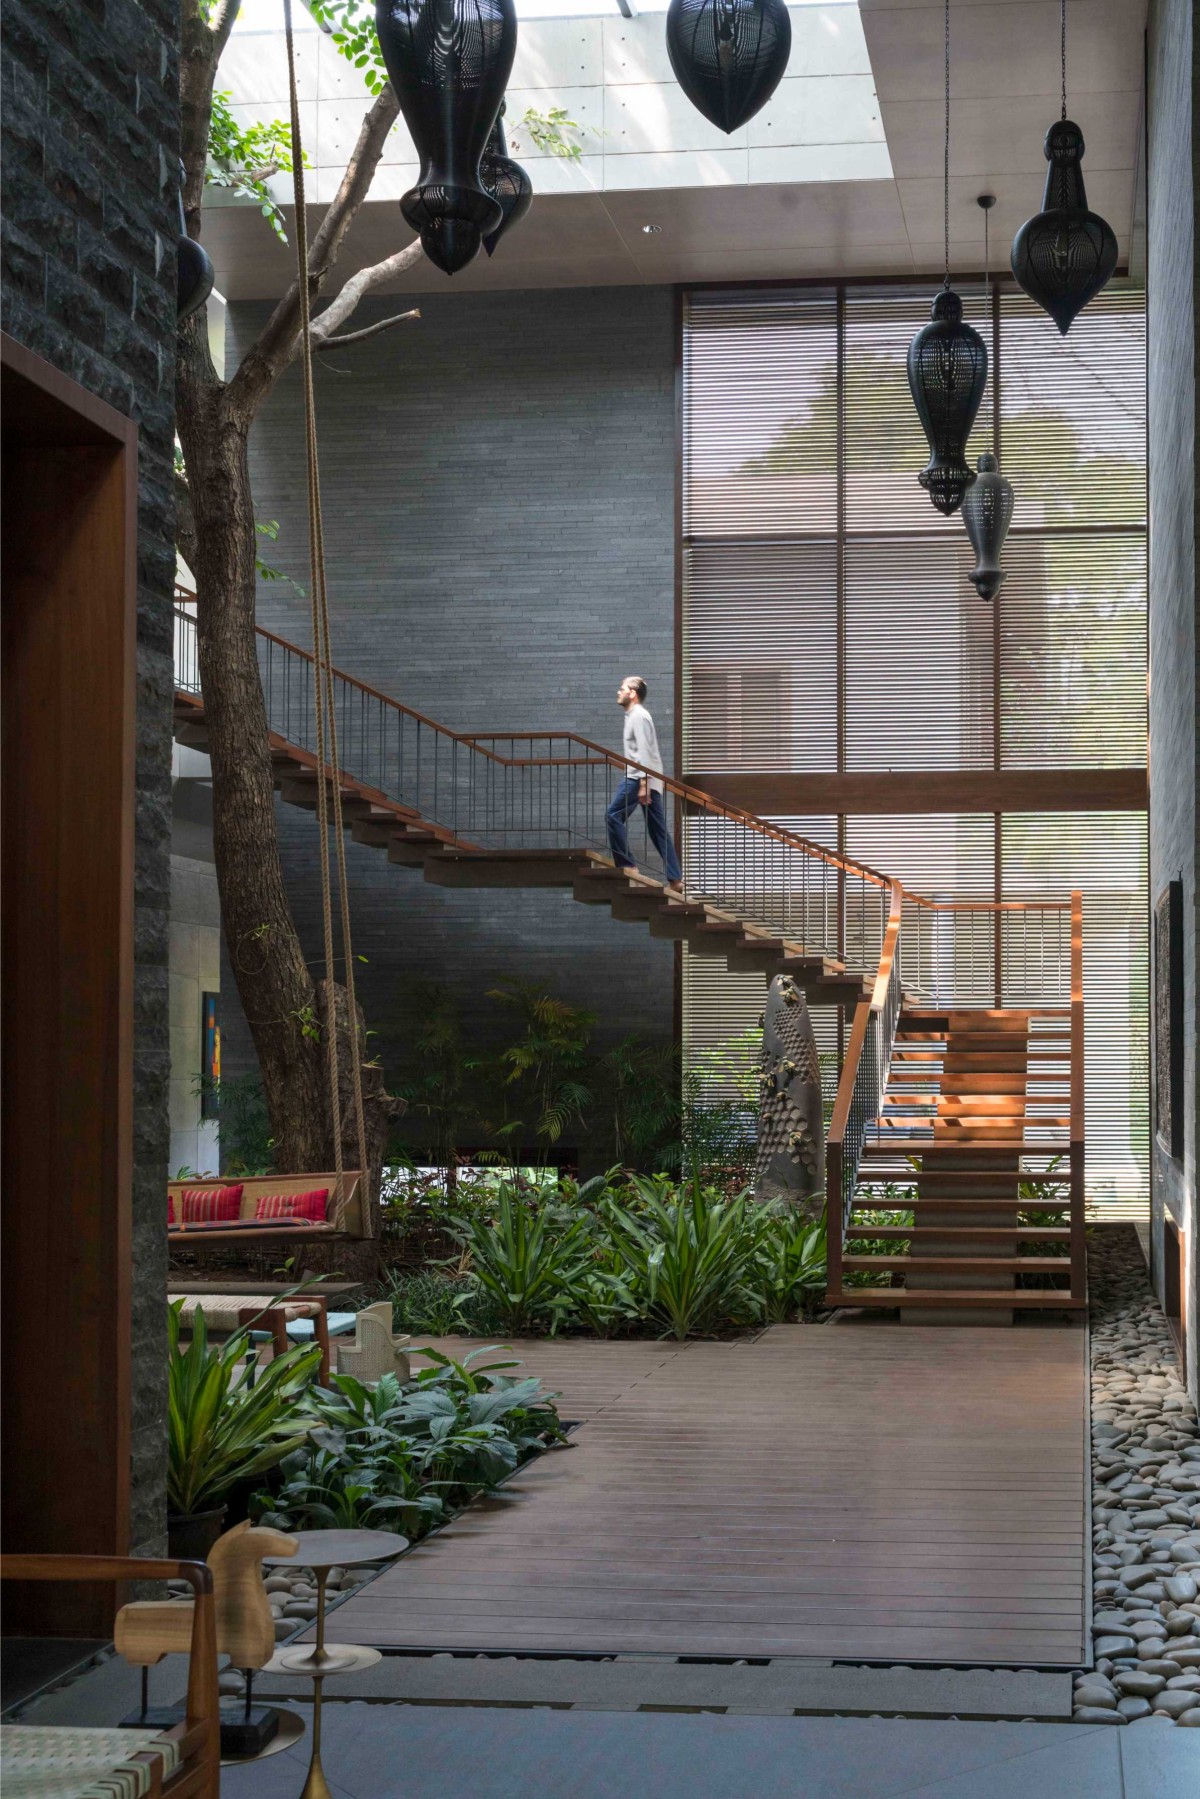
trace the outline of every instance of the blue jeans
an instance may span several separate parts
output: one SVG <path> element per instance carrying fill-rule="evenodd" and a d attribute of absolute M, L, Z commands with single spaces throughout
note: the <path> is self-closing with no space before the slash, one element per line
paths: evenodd
<path fill-rule="evenodd" d="M 627 777 L 619 786 L 607 809 L 606 820 L 608 840 L 614 863 L 619 867 L 637 867 L 630 853 L 626 828 L 628 820 L 638 808 L 639 780 Z M 647 823 L 650 837 L 663 863 L 667 881 L 681 880 L 681 866 L 667 827 L 662 793 L 652 790 L 647 811 Z"/>

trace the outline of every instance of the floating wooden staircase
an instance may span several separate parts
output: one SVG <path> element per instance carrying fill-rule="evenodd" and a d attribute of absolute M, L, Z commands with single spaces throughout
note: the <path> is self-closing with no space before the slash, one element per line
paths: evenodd
<path fill-rule="evenodd" d="M 461 888 L 563 888 L 582 904 L 608 907 L 616 920 L 646 925 L 652 937 L 687 941 L 694 953 L 723 959 L 732 970 L 791 975 L 814 1004 L 858 1005 L 869 990 L 864 976 L 836 957 L 779 928 L 753 921 L 754 905 L 689 893 L 688 897 L 638 870 L 616 868 L 608 854 L 587 845 L 540 844 L 531 848 L 492 847 L 474 838 L 469 820 L 465 830 L 439 820 L 342 770 L 340 786 L 343 818 L 354 841 L 386 852 L 389 863 L 420 870 L 432 885 Z M 318 761 L 311 751 L 273 730 L 270 739 L 275 786 L 285 802 L 313 812 L 317 809 Z M 203 701 L 196 693 L 176 691 L 173 729 L 179 743 L 206 750 L 208 733 Z M 603 805 L 593 811 L 602 821 Z"/>
<path fill-rule="evenodd" d="M 1011 1319 L 1015 1311 L 1077 1311 L 1084 1306 L 1082 921 L 1080 899 L 987 903 L 925 899 L 876 871 L 665 776 L 664 785 L 686 839 L 687 893 L 634 869 L 618 869 L 604 850 L 604 809 L 625 758 L 572 732 L 458 734 L 335 669 L 342 817 L 353 839 L 444 888 L 565 888 L 575 899 L 741 971 L 790 975 L 813 1003 L 840 1005 L 851 1024 L 827 1145 L 828 1303 L 836 1307 L 893 1308 L 914 1319 Z M 275 784 L 284 802 L 316 811 L 320 782 L 333 783 L 313 750 L 313 663 L 308 652 L 260 629 L 257 638 Z M 181 743 L 205 750 L 209 731 L 199 681 L 194 595 L 176 606 L 175 735 Z"/>
<path fill-rule="evenodd" d="M 845 1180 L 842 1161 L 852 1114 L 851 1082 L 830 1133 L 830 1193 L 843 1201 L 841 1242 L 831 1242 L 828 1302 L 831 1306 L 898 1309 L 915 1320 L 941 1318 L 961 1322 L 1031 1311 L 1079 1311 L 1086 1305 L 1082 1192 L 1082 1023 L 1080 967 L 1069 1006 L 969 1007 L 917 1005 L 895 998 L 896 1020 L 877 1089 L 867 1071 L 871 1007 L 866 1008 L 859 1066 L 862 1106 L 853 1180 Z"/>

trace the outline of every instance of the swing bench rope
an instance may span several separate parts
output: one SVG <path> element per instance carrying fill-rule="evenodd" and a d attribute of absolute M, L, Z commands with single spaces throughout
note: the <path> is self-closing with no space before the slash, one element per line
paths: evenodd
<path fill-rule="evenodd" d="M 306 442 L 317 786 L 317 800 L 325 973 L 328 1002 L 325 1027 L 336 1184 L 334 1229 L 344 1232 L 346 1205 L 338 1037 L 334 1003 L 335 954 L 329 837 L 331 824 L 335 843 L 341 932 L 344 957 L 353 1098 L 361 1184 L 361 1217 L 370 1221 L 370 1198 L 363 1089 L 342 808 L 342 798 L 325 563 L 312 357 L 311 302 L 303 160 L 295 63 L 291 0 L 283 0 L 289 87 L 291 147 L 295 210 L 295 231 Z"/>

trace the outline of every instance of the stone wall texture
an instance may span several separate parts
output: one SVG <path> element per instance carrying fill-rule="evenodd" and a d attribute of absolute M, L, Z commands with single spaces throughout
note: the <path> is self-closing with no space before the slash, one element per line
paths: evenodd
<path fill-rule="evenodd" d="M 622 720 L 614 692 L 625 673 L 641 673 L 668 761 L 674 741 L 674 496 L 675 422 L 673 297 L 665 288 L 420 297 L 421 318 L 322 359 L 317 373 L 325 524 L 336 664 L 457 731 L 569 728 L 619 748 Z M 425 884 L 419 871 L 389 866 L 382 852 L 350 845 L 360 990 L 387 1066 L 402 1045 L 416 980 L 444 981 L 459 995 L 472 1039 L 486 1040 L 497 1011 L 485 993 L 502 976 L 538 982 L 600 1014 L 599 1038 L 611 1041 L 631 1031 L 662 1040 L 673 1032 L 674 947 L 558 891 L 452 891 Z M 301 393 L 294 370 L 273 395 L 251 438 L 257 516 L 280 521 L 279 539 L 263 548 L 271 563 L 308 587 Z M 309 955 L 320 954 L 320 909 L 313 817 L 280 804 L 277 815 L 294 909 Z M 287 638 L 309 642 L 307 600 L 278 580 L 261 585 L 259 621 Z M 225 1069 L 247 1067 L 249 1044 L 226 978 L 222 980 Z M 230 370 L 266 314 L 265 307 L 231 306 L 226 367 Z M 396 312 L 398 302 L 382 300 L 360 310 L 355 325 Z"/>
<path fill-rule="evenodd" d="M 159 1552 L 165 1540 L 165 1243 L 162 1206 L 168 1147 L 168 952 L 172 649 L 175 270 L 179 7 L 173 0 L 6 0 L 2 24 L 3 193 L 2 256 L 5 331 L 137 423 L 139 430 L 138 642 L 134 1214 L 133 1458 L 135 1551 Z"/>
<path fill-rule="evenodd" d="M 1189 1239 L 1190 1331 L 1187 1378 L 1193 1401 L 1200 1397 L 1200 1234 L 1196 1196 L 1198 1054 L 1200 999 L 1198 992 L 1197 835 L 1196 425 L 1194 376 L 1196 363 L 1196 242 L 1195 219 L 1197 50 L 1191 0 L 1151 0 L 1148 47 L 1148 272 L 1150 488 L 1150 885 L 1152 907 L 1169 880 L 1182 879 L 1184 896 L 1185 1144 L 1181 1160 L 1165 1155 L 1152 1133 L 1155 1270 L 1161 1299 L 1165 1208 Z"/>

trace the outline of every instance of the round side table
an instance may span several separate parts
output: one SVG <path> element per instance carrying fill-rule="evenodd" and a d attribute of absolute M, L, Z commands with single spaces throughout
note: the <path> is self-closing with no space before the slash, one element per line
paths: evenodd
<path fill-rule="evenodd" d="M 311 1566 L 317 1581 L 316 1639 L 314 1644 L 278 1651 L 263 1672 L 307 1675 L 314 1683 L 312 1756 L 300 1799 L 330 1799 L 321 1761 L 321 1721 L 324 1677 L 368 1667 L 382 1659 L 379 1651 L 368 1647 L 325 1643 L 326 1590 L 329 1573 L 334 1566 L 360 1566 L 394 1559 L 408 1547 L 408 1538 L 388 1531 L 329 1529 L 295 1533 L 297 1548 L 290 1557 L 264 1557 L 265 1566 Z"/>

